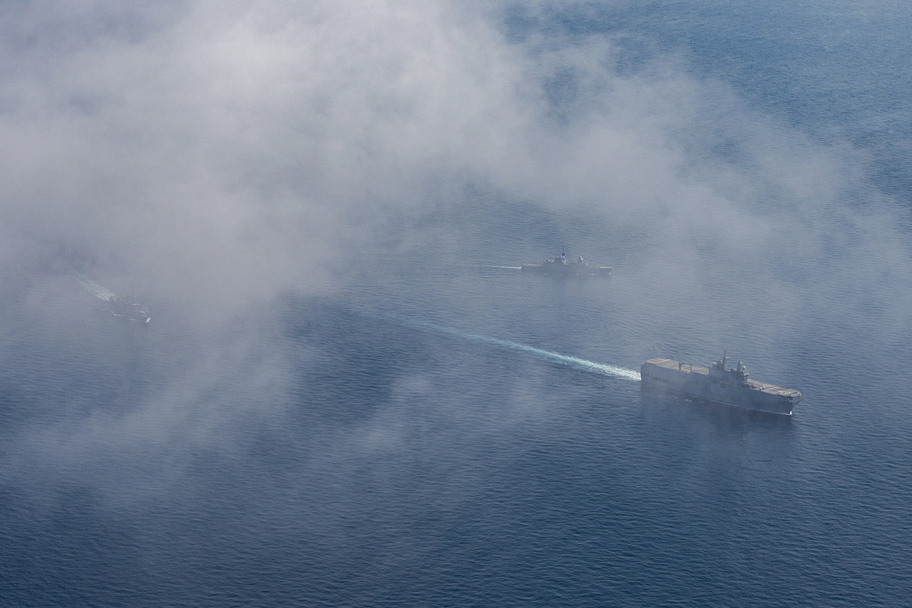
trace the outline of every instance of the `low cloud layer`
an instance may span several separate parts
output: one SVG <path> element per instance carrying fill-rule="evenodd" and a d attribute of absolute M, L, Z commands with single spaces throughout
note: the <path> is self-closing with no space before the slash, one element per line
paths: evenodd
<path fill-rule="evenodd" d="M 358 1 L 352 2 L 169 2 L 150 6 L 118 2 L 20 3 L 3 8 L 0 54 L 0 264 L 7 276 L 91 276 L 119 292 L 133 288 L 217 322 L 286 293 L 323 295 L 345 285 L 340 271 L 358 255 L 412 252 L 455 258 L 484 238 L 484 223 L 498 216 L 500 202 L 528 205 L 552 214 L 587 213 L 611 224 L 614 251 L 629 248 L 628 268 L 641 272 L 655 288 L 684 301 L 723 281 L 761 286 L 742 314 L 703 302 L 708 326 L 747 324 L 765 310 L 767 323 L 799 314 L 816 293 L 845 303 L 818 323 L 861 311 L 882 340 L 909 333 L 909 252 L 888 201 L 865 186 L 863 155 L 847 146 L 825 147 L 745 106 L 725 84 L 693 78 L 678 59 L 658 56 L 635 71 L 618 69 L 619 49 L 603 37 L 560 39 L 534 30 L 520 42 L 506 36 L 499 11 L 469 3 Z M 221 382 L 196 366 L 153 399 L 171 404 L 193 402 L 198 387 Z M 470 204 L 475 216 L 458 216 L 469 190 L 485 192 L 490 202 Z"/>
<path fill-rule="evenodd" d="M 311 292 L 324 288 L 333 257 L 367 239 L 386 208 L 407 209 L 420 203 L 422 183 L 445 174 L 490 174 L 529 128 L 534 108 L 520 99 L 522 59 L 482 22 L 444 9 L 440 4 L 311 3 L 290 7 L 274 3 L 226 5 L 202 2 L 154 9 L 125 9 L 98 3 L 57 14 L 55 6 L 29 5 L 8 21 L 3 102 L 4 240 L 20 244 L 5 254 L 6 264 L 22 263 L 43 247 L 71 251 L 107 271 L 130 273 L 158 291 L 193 289 L 226 305 L 293 287 Z"/>
<path fill-rule="evenodd" d="M 360 250 L 374 250 L 378 233 L 394 232 L 403 219 L 432 213 L 427 204 L 459 205 L 461 187 L 471 183 L 549 209 L 584 207 L 632 226 L 649 226 L 677 251 L 691 252 L 699 242 L 713 241 L 727 253 L 761 257 L 780 239 L 811 256 L 819 245 L 820 211 L 843 213 L 841 199 L 855 184 L 846 175 L 846 157 L 818 148 L 743 107 L 725 86 L 693 80 L 671 62 L 657 61 L 635 75 L 620 75 L 615 68 L 616 51 L 608 41 L 585 40 L 561 44 L 537 35 L 515 44 L 506 39 L 493 14 L 474 5 L 435 2 L 255 3 L 175 2 L 154 7 L 98 2 L 65 5 L 49 2 L 6 7 L 1 102 L 3 264 L 25 268 L 34 260 L 62 254 L 102 276 L 123 276 L 153 293 L 194 293 L 227 308 L 269 299 L 287 289 L 314 294 L 331 288 L 337 260 Z M 728 159 L 712 151 L 728 145 Z"/>

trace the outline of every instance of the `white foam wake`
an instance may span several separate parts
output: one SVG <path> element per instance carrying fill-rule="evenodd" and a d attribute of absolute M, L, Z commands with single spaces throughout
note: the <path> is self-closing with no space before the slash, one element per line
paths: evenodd
<path fill-rule="evenodd" d="M 95 282 L 83 277 L 79 277 L 78 280 L 81 285 L 88 291 L 94 295 L 99 299 L 107 301 L 116 296 L 116 294 Z"/>
<path fill-rule="evenodd" d="M 632 381 L 640 381 L 641 377 L 638 371 L 611 365 L 593 362 L 580 358 L 561 354 L 530 346 L 486 336 L 468 333 L 452 328 L 396 314 L 390 314 L 389 316 L 406 325 L 427 329 L 469 340 L 490 344 L 540 357 L 579 370 Z"/>

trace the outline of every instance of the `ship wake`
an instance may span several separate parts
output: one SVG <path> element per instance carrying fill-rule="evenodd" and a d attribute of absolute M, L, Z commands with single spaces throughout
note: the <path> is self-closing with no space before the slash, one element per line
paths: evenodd
<path fill-rule="evenodd" d="M 575 369 L 610 377 L 639 382 L 641 377 L 638 371 L 607 364 L 599 363 L 572 356 L 549 351 L 531 346 L 487 336 L 465 332 L 460 330 L 396 314 L 389 314 L 388 316 L 407 326 L 429 330 L 457 337 L 466 340 L 488 344 L 507 349 L 517 351 Z"/>
<path fill-rule="evenodd" d="M 78 278 L 78 280 L 81 285 L 88 291 L 97 297 L 98 299 L 108 301 L 112 298 L 116 297 L 116 294 L 95 282 L 83 277 Z"/>

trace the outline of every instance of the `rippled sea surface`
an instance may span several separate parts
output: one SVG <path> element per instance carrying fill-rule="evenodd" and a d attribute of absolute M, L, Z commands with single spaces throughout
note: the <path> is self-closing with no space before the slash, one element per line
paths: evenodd
<path fill-rule="evenodd" d="M 76 282 L 60 277 L 9 287 L 3 301 L 0 358 L 0 604 L 7 606 L 321 606 L 902 606 L 912 597 L 912 413 L 908 396 L 912 330 L 904 322 L 885 327 L 884 304 L 858 296 L 859 284 L 796 272 L 772 286 L 740 275 L 672 289 L 673 277 L 655 275 L 607 218 L 561 217 L 518 204 L 490 217 L 483 200 L 474 209 L 487 230 L 460 261 L 418 256 L 382 260 L 353 257 L 345 289 L 324 297 L 288 296 L 222 326 L 195 325 L 161 302 L 147 328 L 109 315 Z M 548 16 L 576 36 L 634 31 L 687 54 L 695 69 L 727 79 L 743 97 L 784 122 L 811 120 L 808 104 L 823 102 L 796 89 L 835 87 L 827 74 L 847 72 L 839 87 L 858 87 L 855 102 L 840 97 L 840 114 L 874 121 L 860 67 L 844 58 L 826 59 L 827 72 L 792 73 L 793 85 L 768 87 L 747 78 L 781 70 L 782 39 L 798 47 L 809 31 L 860 46 L 878 13 L 847 2 L 842 11 L 869 29 L 774 19 L 759 32 L 752 17 L 718 3 L 713 14 L 687 2 Z M 806 396 L 790 418 L 643 394 L 633 376 L 646 357 L 671 356 L 706 365 L 725 349 L 750 368 L 752 377 L 801 390 Z M 609 279 L 560 280 L 521 273 L 514 266 L 558 253 L 529 243 L 599 243 L 603 233 L 614 239 L 599 250 L 615 268 Z M 877 192 L 901 191 L 906 178 L 907 121 L 867 148 L 878 159 L 869 182 Z M 819 116 L 808 130 L 828 138 L 844 127 L 863 140 L 864 121 Z M 897 61 L 876 84 L 895 88 L 875 96 L 903 105 L 905 63 Z M 519 40 L 537 23 L 520 11 L 503 26 Z M 73 305 L 63 306 L 46 294 L 68 293 Z M 745 46 L 718 53 L 729 36 Z M 799 47 L 788 60 L 811 61 Z M 676 40 L 685 31 L 700 44 Z M 677 16 L 665 24 L 659 8 Z M 908 23 L 905 11 L 888 23 Z M 792 10 L 773 2 L 760 9 Z"/>
<path fill-rule="evenodd" d="M 675 307 L 651 301 L 634 275 L 566 282 L 483 266 L 442 270 L 417 264 L 408 273 L 360 286 L 373 297 L 286 301 L 216 340 L 220 352 L 195 352 L 210 341 L 158 318 L 154 327 L 112 323 L 105 313 L 53 352 L 42 352 L 33 334 L 5 348 L 4 451 L 22 460 L 35 454 L 34 470 L 5 484 L 2 496 L 2 594 L 14 603 L 229 605 L 465 605 L 897 605 L 905 601 L 909 577 L 909 450 L 912 446 L 902 377 L 876 369 L 908 366 L 909 358 L 874 358 L 861 364 L 833 338 L 805 336 L 767 372 L 753 375 L 803 389 L 806 399 L 789 418 L 641 394 L 637 381 L 571 366 L 509 345 L 517 343 L 634 370 L 647 355 L 684 350 L 700 336 L 699 324 L 676 333 L 652 320 Z M 130 413 L 137 400 L 170 408 L 178 428 L 169 428 L 168 412 Z M 172 385 L 188 369 L 195 369 L 189 397 Z M 71 424 L 81 429 L 78 438 L 62 430 Z M 258 326 L 281 328 L 257 337 Z M 474 339 L 495 335 L 504 345 Z M 839 368 L 863 368 L 841 378 Z"/>

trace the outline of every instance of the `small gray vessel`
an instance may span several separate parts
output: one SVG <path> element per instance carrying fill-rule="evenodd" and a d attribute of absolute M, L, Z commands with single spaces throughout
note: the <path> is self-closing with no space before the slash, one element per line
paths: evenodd
<path fill-rule="evenodd" d="M 612 269 L 612 267 L 592 265 L 584 262 L 582 256 L 578 256 L 577 262 L 569 262 L 566 258 L 566 254 L 562 251 L 561 255 L 550 260 L 546 260 L 541 264 L 522 264 L 521 268 L 522 272 L 534 273 L 538 274 L 554 276 L 608 276 Z"/>
<path fill-rule="evenodd" d="M 728 358 L 725 354 L 720 361 L 714 362 L 710 368 L 685 364 L 670 359 L 656 358 L 647 360 L 641 367 L 641 379 L 643 388 L 679 394 L 690 397 L 743 408 L 787 415 L 791 415 L 793 407 L 802 399 L 802 395 L 798 390 L 784 388 L 771 384 L 749 379 L 748 369 L 739 361 L 737 368 L 731 369 L 726 366 Z"/>
<path fill-rule="evenodd" d="M 116 316 L 144 324 L 150 323 L 151 319 L 148 309 L 128 296 L 108 296 L 106 311 Z"/>

